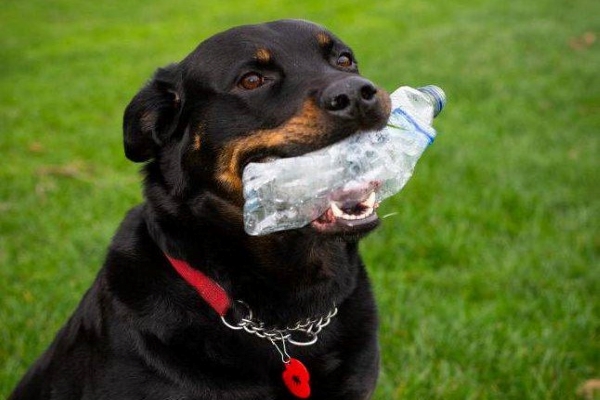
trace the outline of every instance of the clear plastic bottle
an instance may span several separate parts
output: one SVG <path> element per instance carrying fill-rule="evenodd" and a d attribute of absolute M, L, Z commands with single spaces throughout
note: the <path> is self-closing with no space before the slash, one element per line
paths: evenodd
<path fill-rule="evenodd" d="M 325 148 L 297 157 L 279 159 L 263 163 L 250 163 L 243 171 L 245 231 L 251 235 L 262 235 L 282 230 L 299 228 L 318 218 L 329 208 L 332 201 L 340 201 L 340 193 L 347 202 L 350 196 L 356 196 L 357 201 L 374 191 L 377 203 L 400 191 L 412 175 L 416 163 L 424 151 L 434 140 L 436 133 L 432 126 L 432 120 L 444 107 L 446 100 L 443 90 L 436 86 L 431 85 L 416 89 L 402 86 L 391 94 L 392 111 L 387 126 L 381 131 L 361 132 Z"/>

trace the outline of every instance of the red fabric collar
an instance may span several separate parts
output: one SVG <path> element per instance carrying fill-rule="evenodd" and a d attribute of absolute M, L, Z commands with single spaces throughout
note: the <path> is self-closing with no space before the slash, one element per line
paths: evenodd
<path fill-rule="evenodd" d="M 222 317 L 224 317 L 231 306 L 231 300 L 223 288 L 217 283 L 201 272 L 192 268 L 187 262 L 166 256 L 170 263 L 182 278 L 193 287 L 204 300 Z M 286 351 L 285 341 L 292 343 L 290 332 L 285 338 L 281 332 L 282 348 L 281 350 L 275 340 L 261 334 L 259 337 L 268 338 L 281 355 L 284 366 L 284 370 L 282 374 L 283 382 L 293 396 L 303 399 L 310 397 L 311 392 L 309 371 L 303 363 L 299 360 L 290 356 Z M 310 332 L 314 337 L 314 341 L 308 344 L 316 342 L 317 335 L 320 330 L 329 323 L 329 320 L 334 314 L 327 317 L 327 322 L 323 324 L 323 319 L 319 319 L 319 324 L 317 332 L 312 332 L 313 324 L 304 332 Z M 225 325 L 233 329 L 240 329 L 230 325 L 222 318 Z M 248 333 L 252 333 L 258 335 L 258 330 L 255 331 L 247 330 Z M 262 331 L 262 322 L 260 326 Z"/>
<path fill-rule="evenodd" d="M 167 255 L 166 257 L 174 268 L 183 279 L 195 289 L 198 293 L 220 316 L 224 316 L 231 307 L 231 300 L 223 288 L 216 282 L 201 272 L 193 268 L 185 261 L 172 258 Z"/>

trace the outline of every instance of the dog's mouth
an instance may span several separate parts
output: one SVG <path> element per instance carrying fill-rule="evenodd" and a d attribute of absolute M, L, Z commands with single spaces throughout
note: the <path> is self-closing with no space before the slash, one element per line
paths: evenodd
<path fill-rule="evenodd" d="M 342 188 L 333 191 L 330 195 L 329 207 L 317 218 L 310 222 L 309 227 L 320 233 L 329 234 L 363 234 L 372 230 L 378 226 L 379 220 L 376 210 L 379 206 L 377 199 L 377 191 L 382 183 L 372 181 L 367 183 L 356 183 L 352 185 L 347 185 Z M 272 155 L 256 157 L 250 162 L 255 162 L 264 163 L 276 160 L 283 157 Z"/>
<path fill-rule="evenodd" d="M 329 205 L 329 208 L 318 218 L 312 221 L 310 225 L 313 229 L 323 233 L 364 233 L 373 229 L 379 224 L 379 220 L 376 210 L 379 205 L 376 200 L 376 194 L 375 190 L 366 191 L 367 194 L 357 198 L 357 194 L 365 193 L 365 188 L 348 191 L 340 192 L 341 196 L 337 196 L 338 200 L 332 200 Z"/>

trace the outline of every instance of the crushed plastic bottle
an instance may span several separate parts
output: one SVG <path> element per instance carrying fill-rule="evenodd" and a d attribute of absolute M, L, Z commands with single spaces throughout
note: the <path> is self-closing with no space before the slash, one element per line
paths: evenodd
<path fill-rule="evenodd" d="M 432 119 L 440 113 L 446 102 L 445 93 L 439 87 L 431 85 L 416 89 L 402 86 L 391 94 L 392 111 L 387 126 L 379 131 L 361 132 L 320 150 L 296 157 L 278 159 L 263 163 L 249 163 L 243 173 L 245 231 L 251 235 L 262 235 L 278 231 L 303 227 L 319 217 L 328 210 L 333 201 L 364 200 L 364 196 L 374 191 L 377 203 L 400 191 L 411 177 L 416 163 L 424 151 L 434 140 L 436 132 L 432 125 Z M 349 200 L 347 196 L 356 196 Z"/>

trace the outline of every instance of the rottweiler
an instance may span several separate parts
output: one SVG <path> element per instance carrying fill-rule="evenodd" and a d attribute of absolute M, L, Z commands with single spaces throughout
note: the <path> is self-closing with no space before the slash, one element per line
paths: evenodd
<path fill-rule="evenodd" d="M 332 33 L 317 24 L 298 20 L 282 20 L 261 24 L 236 27 L 208 38 L 180 62 L 159 68 L 125 108 L 123 128 L 125 157 L 143 164 L 144 202 L 127 212 L 110 245 L 103 267 L 71 318 L 14 390 L 10 400 L 33 399 L 174 399 L 267 400 L 296 398 L 362 400 L 371 398 L 379 372 L 378 319 L 373 293 L 358 248 L 358 241 L 377 226 L 376 206 L 365 199 L 333 207 L 306 227 L 259 236 L 248 236 L 243 229 L 242 171 L 248 163 L 302 155 L 332 144 L 360 131 L 384 128 L 390 113 L 390 95 L 360 75 L 353 51 Z"/>

